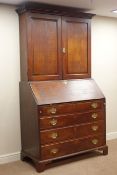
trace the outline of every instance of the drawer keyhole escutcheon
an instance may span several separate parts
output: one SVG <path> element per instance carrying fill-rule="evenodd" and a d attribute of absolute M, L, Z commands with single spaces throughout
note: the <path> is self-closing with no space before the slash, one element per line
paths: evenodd
<path fill-rule="evenodd" d="M 57 124 L 57 119 L 52 119 L 50 122 L 51 125 L 54 126 Z"/>
<path fill-rule="evenodd" d="M 98 139 L 93 139 L 92 142 L 95 146 L 98 142 Z"/>
<path fill-rule="evenodd" d="M 93 103 L 91 104 L 92 108 L 96 109 L 98 107 L 98 103 Z"/>
<path fill-rule="evenodd" d="M 53 139 L 55 139 L 59 136 L 58 135 L 57 133 L 53 133 L 49 136 Z"/>
<path fill-rule="evenodd" d="M 52 114 L 56 114 L 56 110 L 57 112 L 56 108 L 52 107 L 54 108 L 49 109 L 48 112 Z"/>
<path fill-rule="evenodd" d="M 91 127 L 93 131 L 97 131 L 99 127 L 96 125 Z"/>
<path fill-rule="evenodd" d="M 93 113 L 92 116 L 93 119 L 95 119 L 99 116 L 98 115 L 97 113 Z"/>
<path fill-rule="evenodd" d="M 55 148 L 51 150 L 51 153 L 55 155 L 57 152 L 58 154 L 58 150 L 59 149 Z"/>

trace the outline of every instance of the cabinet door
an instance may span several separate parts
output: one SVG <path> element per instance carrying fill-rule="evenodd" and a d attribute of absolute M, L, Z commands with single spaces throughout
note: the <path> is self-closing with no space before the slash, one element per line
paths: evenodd
<path fill-rule="evenodd" d="M 90 20 L 86 19 L 72 18 L 67 17 L 63 17 L 62 20 L 62 38 L 63 56 L 63 79 L 82 78 L 86 78 L 90 77 L 91 71 L 90 72 L 91 67 L 90 58 L 91 57 L 90 54 Z"/>
<path fill-rule="evenodd" d="M 28 74 L 29 80 L 48 80 L 61 79 L 62 75 L 61 66 L 61 17 L 57 16 L 46 15 L 42 14 L 34 14 L 36 13 L 29 15 L 28 20 L 28 54 L 29 52 L 28 59 Z"/>

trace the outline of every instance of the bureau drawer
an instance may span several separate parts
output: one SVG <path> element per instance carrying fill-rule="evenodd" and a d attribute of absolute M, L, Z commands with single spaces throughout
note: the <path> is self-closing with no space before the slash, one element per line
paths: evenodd
<path fill-rule="evenodd" d="M 100 134 L 98 135 L 90 136 L 88 137 L 79 139 L 80 141 L 79 148 L 78 146 L 76 150 L 78 151 L 81 150 L 79 151 L 90 150 L 91 149 L 100 147 L 105 145 L 106 143 L 106 139 L 104 138 L 106 138 L 104 134 Z"/>
<path fill-rule="evenodd" d="M 93 135 L 100 134 L 104 134 L 105 130 L 105 125 L 104 121 L 97 121 L 99 122 L 95 122 L 86 124 L 82 124 L 76 127 L 76 137 L 79 138 L 88 136 Z"/>
<path fill-rule="evenodd" d="M 42 145 L 56 142 L 67 140 L 74 139 L 75 135 L 75 128 L 73 127 L 68 127 L 70 128 L 55 129 L 43 131 L 40 132 L 41 139 L 41 143 Z"/>
<path fill-rule="evenodd" d="M 71 154 L 76 152 L 76 147 L 77 141 L 76 141 L 72 140 L 74 141 L 65 142 L 57 144 L 55 144 L 47 146 L 41 147 L 41 159 L 43 160 L 50 159 L 63 156 L 66 155 Z"/>
<path fill-rule="evenodd" d="M 72 125 L 74 125 L 75 121 L 75 115 L 59 115 L 61 116 L 56 116 L 46 117 L 48 116 L 40 118 L 40 129 L 47 129 L 61 127 Z"/>
<path fill-rule="evenodd" d="M 82 151 L 86 151 L 91 149 L 100 147 L 104 145 L 105 145 L 105 143 L 104 136 L 102 135 L 97 135 L 97 136 L 82 138 L 84 139 L 79 139 L 70 141 L 57 144 L 54 144 L 46 146 L 42 146 L 41 149 L 41 158 L 42 160 L 51 159 L 67 155 L 74 153 L 76 153 Z"/>
<path fill-rule="evenodd" d="M 103 107 L 104 103 L 102 101 L 96 100 L 95 101 L 85 102 L 68 103 L 66 103 L 53 105 L 41 106 L 39 106 L 39 112 L 40 116 L 48 115 L 52 115 L 63 114 L 70 113 L 83 112 L 96 109 L 101 109 Z"/>
<path fill-rule="evenodd" d="M 95 110 L 95 112 L 87 112 L 81 113 L 71 114 L 56 116 L 47 117 L 49 116 L 44 116 L 40 118 L 40 129 L 47 129 L 61 127 L 77 124 L 84 123 L 94 122 L 99 120 L 103 120 L 104 118 L 104 112 L 102 109 L 101 111 Z"/>

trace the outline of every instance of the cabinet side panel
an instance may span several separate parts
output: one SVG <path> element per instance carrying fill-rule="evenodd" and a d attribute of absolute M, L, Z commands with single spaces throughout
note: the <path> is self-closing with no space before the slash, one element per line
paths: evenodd
<path fill-rule="evenodd" d="M 26 14 L 23 14 L 19 16 L 19 24 L 20 28 L 19 26 L 20 32 L 20 61 L 21 67 L 20 65 L 21 69 L 20 67 L 21 71 L 21 80 L 23 81 L 28 80 L 27 73 L 27 29 L 26 25 L 27 27 L 26 22 Z"/>
<path fill-rule="evenodd" d="M 22 148 L 22 152 L 24 152 L 31 157 L 31 156 L 35 158 L 39 158 L 39 126 L 37 105 L 36 105 L 34 97 L 31 89 L 29 83 L 25 82 L 20 82 L 20 103 L 21 127 L 21 132 Z"/>

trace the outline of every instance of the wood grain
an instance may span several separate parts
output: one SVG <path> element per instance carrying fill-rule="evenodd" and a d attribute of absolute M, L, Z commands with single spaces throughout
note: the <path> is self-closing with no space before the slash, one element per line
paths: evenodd
<path fill-rule="evenodd" d="M 91 58 L 90 53 L 90 30 L 90 21 L 85 19 L 63 17 L 62 20 L 62 42 L 63 48 L 67 49 L 66 50 L 66 53 L 63 54 L 63 78 L 65 79 L 84 78 L 89 78 L 91 73 L 90 66 L 90 62 Z"/>
<path fill-rule="evenodd" d="M 28 22 L 31 29 L 30 29 L 28 34 L 31 38 L 30 37 L 29 48 L 30 48 L 29 51 L 28 57 L 29 67 L 28 72 L 29 80 L 49 80 L 62 79 L 61 54 L 61 18 L 58 16 L 45 15 L 39 14 L 30 14 L 28 18 Z"/>
<path fill-rule="evenodd" d="M 29 157 L 34 157 L 39 160 L 40 158 L 40 148 L 39 146 L 40 142 L 38 130 L 39 121 L 38 116 L 38 108 L 32 94 L 29 84 L 26 82 L 20 82 L 20 109 L 21 127 L 21 134 L 22 148 L 21 152 L 22 158 L 22 160 L 24 156 L 25 158 L 25 153 L 29 155 L 31 156 Z"/>
<path fill-rule="evenodd" d="M 23 81 L 26 80 L 36 81 L 43 80 L 71 79 L 82 78 L 87 78 L 91 77 L 91 39 L 90 30 L 91 32 L 90 23 L 90 19 L 84 19 L 68 17 L 64 17 L 44 14 L 32 13 L 28 13 L 26 14 L 20 14 L 20 27 L 21 35 L 20 33 L 21 53 L 21 77 Z M 64 48 L 66 53 L 62 53 Z"/>
<path fill-rule="evenodd" d="M 51 143 L 63 141 L 73 139 L 75 136 L 75 128 L 73 127 L 65 127 L 67 128 L 62 128 L 47 130 L 41 131 L 40 136 L 41 134 L 41 144 L 43 145 Z M 53 134 L 57 134 L 56 137 L 57 138 L 52 138 Z"/>
<path fill-rule="evenodd" d="M 87 100 L 93 100 L 105 98 L 104 97 L 102 93 L 98 87 L 93 79 L 85 79 L 83 80 L 68 80 L 64 81 L 64 80 L 53 81 L 35 82 L 30 82 L 30 85 L 34 94 L 36 98 L 37 104 L 40 105 L 51 104 L 60 103 L 71 102 Z"/>
<path fill-rule="evenodd" d="M 72 154 L 76 152 L 79 152 L 85 149 L 86 152 L 88 149 L 92 149 L 92 148 L 94 149 L 95 147 L 99 147 L 103 145 L 105 145 L 105 141 L 104 140 L 103 135 L 94 135 L 96 136 L 92 136 L 80 139 L 73 140 L 59 143 L 55 144 L 47 145 L 48 146 L 44 146 L 40 149 L 42 149 L 42 153 L 41 158 L 43 160 L 49 159 L 53 159 L 58 158 L 63 156 Z M 98 143 L 97 144 L 93 144 L 92 141 L 93 139 L 97 139 L 98 141 Z M 52 150 L 55 149 L 58 151 L 54 154 L 52 152 Z"/>
<path fill-rule="evenodd" d="M 40 119 L 40 128 L 41 130 L 46 129 L 58 128 L 72 125 L 77 124 L 88 123 L 97 121 L 101 120 L 105 120 L 104 112 L 101 108 L 101 110 L 97 110 L 90 112 L 77 113 L 73 114 L 62 115 L 46 116 L 41 116 Z M 56 124 L 54 125 L 51 124 L 51 120 L 52 121 L 55 120 L 56 122 Z M 91 117 L 94 115 L 92 114 L 97 114 L 97 117 L 95 118 Z"/>

